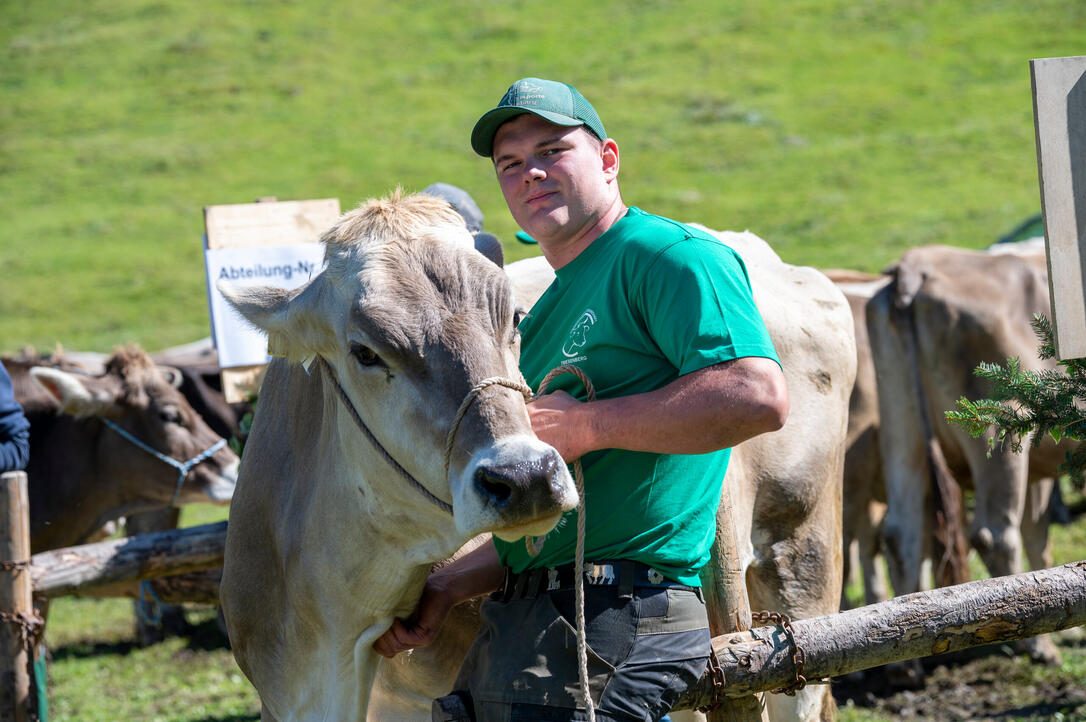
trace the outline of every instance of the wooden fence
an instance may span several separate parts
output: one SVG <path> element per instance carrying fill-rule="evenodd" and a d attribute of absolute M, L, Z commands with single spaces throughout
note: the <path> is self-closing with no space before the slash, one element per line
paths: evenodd
<path fill-rule="evenodd" d="M 786 687 L 797 679 L 796 660 L 801 659 L 806 680 L 826 679 L 894 662 L 1035 636 L 1086 624 L 1086 560 L 1035 572 L 978 581 L 910 595 L 831 615 L 764 626 L 715 637 L 713 643 L 725 682 L 721 687 L 709 673 L 675 708 L 684 709 L 742 700 L 756 693 Z M 29 555 L 29 523 L 25 473 L 0 474 L 0 561 L 5 573 L 0 580 L 0 719 L 34 720 L 32 666 L 38 627 L 31 596 L 52 597 L 74 594 L 131 595 L 135 582 L 222 566 L 227 522 L 174 530 Z M 204 588 L 195 593 L 203 600 L 211 594 Z"/>

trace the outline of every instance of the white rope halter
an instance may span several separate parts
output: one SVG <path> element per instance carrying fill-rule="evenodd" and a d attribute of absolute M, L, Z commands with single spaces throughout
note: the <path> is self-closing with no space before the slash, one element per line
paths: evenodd
<path fill-rule="evenodd" d="M 102 418 L 103 423 L 136 446 L 162 461 L 178 470 L 178 477 L 172 498 L 166 507 L 173 507 L 178 499 L 185 478 L 188 472 L 195 466 L 211 456 L 226 445 L 227 441 L 221 437 L 217 442 L 200 453 L 184 462 L 180 462 L 160 452 L 137 438 L 109 419 Z"/>

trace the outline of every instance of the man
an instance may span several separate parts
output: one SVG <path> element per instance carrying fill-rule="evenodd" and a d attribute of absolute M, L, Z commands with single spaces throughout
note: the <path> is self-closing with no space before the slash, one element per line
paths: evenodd
<path fill-rule="evenodd" d="M 15 400 L 12 381 L 4 366 L 0 363 L 0 473 L 10 471 L 25 469 L 29 458 L 29 423 L 20 404 Z"/>
<path fill-rule="evenodd" d="M 516 222 L 535 239 L 558 277 L 521 324 L 521 370 L 534 389 L 552 368 L 569 362 L 578 365 L 594 383 L 598 400 L 586 403 L 584 387 L 572 374 L 555 378 L 551 392 L 527 406 L 534 432 L 570 462 L 582 460 L 585 479 L 585 606 L 591 695 L 598 720 L 658 720 L 701 674 L 711 647 L 698 573 L 709 557 L 721 487 L 731 447 L 755 435 L 781 428 L 787 415 L 787 390 L 777 357 L 753 300 L 743 261 L 716 239 L 683 225 L 624 205 L 618 186 L 619 149 L 586 99 L 565 83 L 529 78 L 518 81 L 476 124 L 471 140 L 474 151 L 492 160 L 504 198 Z M 398 620 L 374 646 L 385 657 L 431 641 L 454 603 L 494 591 L 481 608 L 483 626 L 456 680 L 477 720 L 583 720 L 574 640 L 573 567 L 577 525 L 572 511 L 533 555 L 523 542 L 486 544 L 431 577 L 412 619 Z"/>

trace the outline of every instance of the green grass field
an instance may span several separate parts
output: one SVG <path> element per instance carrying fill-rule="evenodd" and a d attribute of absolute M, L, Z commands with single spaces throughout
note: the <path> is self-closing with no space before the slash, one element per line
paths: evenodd
<path fill-rule="evenodd" d="M 765 0 L 759 3 L 674 0 L 527 3 L 486 0 L 370 2 L 276 0 L 198 3 L 145 0 L 0 2 L 0 352 L 30 347 L 105 351 L 131 341 L 153 350 L 208 335 L 201 239 L 203 206 L 255 200 L 339 197 L 344 209 L 399 185 L 414 191 L 438 180 L 457 184 L 472 193 L 512 259 L 536 252 L 518 244 L 488 162 L 473 155 L 466 140 L 476 118 L 519 76 L 566 78 L 591 98 L 622 149 L 624 199 L 647 210 L 721 229 L 752 229 L 791 263 L 878 270 L 911 246 L 936 243 L 982 248 L 1039 208 L 1028 59 L 1085 53 L 1086 4 L 1064 0 Z M 127 601 L 60 600 L 55 606 L 48 638 L 55 651 L 51 691 L 55 720 L 252 720 L 258 707 L 251 690 L 221 646 L 175 640 L 146 650 L 133 647 Z M 1085 543 L 1080 529 L 1062 543 L 1059 561 L 1080 558 Z M 1080 649 L 1071 668 L 1086 682 Z M 879 719 L 862 712 L 845 711 L 844 719 Z"/>
<path fill-rule="evenodd" d="M 440 179 L 470 191 L 513 257 L 535 252 L 517 244 L 488 162 L 473 155 L 466 141 L 474 121 L 520 75 L 566 77 L 592 99 L 622 149 L 625 200 L 655 212 L 720 228 L 756 231 L 792 263 L 876 270 L 910 246 L 931 243 L 982 247 L 1039 207 L 1028 59 L 1082 53 L 1086 6 L 1064 0 L 918 2 L 914 0 L 774 0 L 759 3 L 638 0 L 586 4 L 562 0 L 539 6 L 492 1 L 179 3 L 135 0 L 1 4 L 0 18 L 0 351 L 29 345 L 103 351 L 132 340 L 153 349 L 194 340 L 208 333 L 201 246 L 202 207 L 272 196 L 284 199 L 338 197 L 345 209 L 399 185 L 416 190 Z"/>

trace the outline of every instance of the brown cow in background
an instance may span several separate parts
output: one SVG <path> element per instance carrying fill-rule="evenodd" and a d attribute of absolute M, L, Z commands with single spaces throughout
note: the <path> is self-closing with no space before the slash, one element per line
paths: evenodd
<path fill-rule="evenodd" d="M 142 350 L 133 347 L 117 352 L 106 362 L 104 374 L 94 375 L 17 360 L 3 361 L 13 380 L 16 396 L 31 423 L 31 454 L 28 468 L 31 521 L 31 545 L 34 552 L 83 543 L 110 521 L 131 514 L 200 501 L 227 503 L 232 496 L 239 461 Z M 174 465 L 155 456 L 155 452 L 174 460 Z M 177 465 L 191 462 L 183 474 Z"/>
<path fill-rule="evenodd" d="M 933 545 L 934 504 L 931 448 L 941 450 L 948 471 L 967 488 L 973 488 L 975 503 L 968 538 L 994 577 L 1023 571 L 1021 555 L 1024 549 L 1033 568 L 1050 567 L 1046 515 L 1055 472 L 1064 450 L 1047 441 L 1018 455 L 1005 448 L 989 449 L 986 439 L 975 439 L 959 427 L 945 423 L 944 414 L 963 396 L 974 399 L 991 396 L 991 384 L 972 373 L 980 362 L 1003 362 L 1009 357 L 1018 356 L 1027 370 L 1045 366 L 1037 358 L 1037 340 L 1029 324 L 1034 313 L 1050 313 L 1047 268 L 1043 250 L 998 255 L 938 245 L 908 250 L 892 271 L 892 281 L 875 295 L 865 308 L 879 396 L 879 446 L 888 500 L 883 536 L 892 584 L 897 595 L 920 590 L 922 561 L 939 556 Z M 1026 641 L 1027 651 L 1036 659 L 1055 662 L 1059 654 L 1045 637 Z"/>

